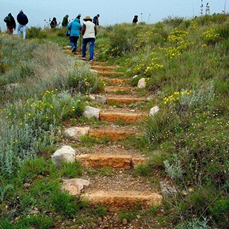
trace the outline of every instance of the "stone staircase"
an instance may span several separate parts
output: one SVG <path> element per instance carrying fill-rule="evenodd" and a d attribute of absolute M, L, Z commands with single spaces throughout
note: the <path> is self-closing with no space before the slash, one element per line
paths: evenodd
<path fill-rule="evenodd" d="M 129 104 L 140 103 L 146 103 L 147 99 L 136 96 L 135 88 L 128 85 L 129 79 L 126 78 L 124 73 L 117 72 L 115 66 L 105 66 L 105 63 L 95 61 L 91 63 L 91 69 L 106 82 L 110 85 L 105 87 L 105 91 L 102 95 L 107 99 L 99 115 L 99 121 L 103 121 L 106 123 L 94 128 L 89 129 L 88 135 L 97 139 L 106 139 L 106 145 L 97 145 L 90 147 L 83 148 L 81 147 L 77 148 L 76 160 L 81 162 L 86 171 L 90 169 L 98 170 L 102 168 L 108 168 L 112 169 L 111 176 L 102 176 L 99 172 L 94 175 L 89 172 L 84 174 L 82 178 L 90 182 L 90 186 L 84 189 L 80 196 L 82 200 L 88 201 L 93 205 L 102 205 L 111 211 L 118 211 L 121 209 L 131 209 L 139 204 L 144 208 L 148 208 L 151 206 L 161 206 L 163 198 L 158 187 L 151 184 L 147 178 L 138 177 L 134 177 L 132 173 L 134 168 L 136 168 L 140 165 L 147 165 L 150 159 L 137 150 L 127 149 L 122 145 L 122 141 L 142 134 L 139 128 L 138 123 L 142 122 L 149 114 L 139 109 L 134 109 L 129 108 Z M 120 104 L 119 108 L 111 106 L 114 104 Z M 117 125 L 119 121 L 123 125 Z"/>

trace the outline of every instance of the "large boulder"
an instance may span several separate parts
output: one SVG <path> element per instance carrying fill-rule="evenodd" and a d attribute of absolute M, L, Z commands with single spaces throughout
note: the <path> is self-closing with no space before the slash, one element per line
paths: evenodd
<path fill-rule="evenodd" d="M 75 162 L 76 158 L 76 153 L 74 149 L 72 147 L 68 146 L 63 146 L 62 148 L 57 150 L 51 157 L 54 164 L 59 165 L 63 163 L 63 162 L 67 162 L 71 163 Z"/>
<path fill-rule="evenodd" d="M 68 138 L 76 140 L 79 140 L 79 137 L 84 135 L 88 134 L 90 127 L 73 127 L 69 128 L 65 130 L 64 129 L 63 135 Z"/>
<path fill-rule="evenodd" d="M 89 106 L 86 106 L 84 112 L 84 114 L 83 115 L 88 118 L 96 118 L 94 119 L 99 120 L 100 109 Z"/>

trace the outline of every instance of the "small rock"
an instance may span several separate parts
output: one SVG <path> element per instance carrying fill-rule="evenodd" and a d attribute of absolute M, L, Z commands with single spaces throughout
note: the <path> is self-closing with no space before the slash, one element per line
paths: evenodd
<path fill-rule="evenodd" d="M 137 87 L 140 88 L 145 88 L 146 86 L 145 78 L 141 78 L 138 82 L 138 83 Z"/>
<path fill-rule="evenodd" d="M 160 181 L 160 186 L 162 194 L 165 198 L 169 198 L 175 196 L 177 193 L 176 189 L 170 186 L 163 181 Z"/>
<path fill-rule="evenodd" d="M 95 101 L 99 103 L 104 104 L 106 103 L 106 97 L 99 95 L 95 95 Z"/>
<path fill-rule="evenodd" d="M 158 106 L 154 106 L 154 107 L 150 109 L 150 111 L 149 115 L 152 116 L 154 116 L 157 112 L 158 114 L 159 108 Z"/>
<path fill-rule="evenodd" d="M 23 186 L 25 188 L 27 188 L 32 185 L 29 183 L 24 183 Z"/>
<path fill-rule="evenodd" d="M 93 95 L 89 95 L 90 100 L 94 101 L 95 100 L 95 96 Z"/>
<path fill-rule="evenodd" d="M 90 72 L 93 73 L 98 73 L 98 71 L 93 69 L 90 69 Z"/>
<path fill-rule="evenodd" d="M 96 118 L 94 119 L 99 120 L 100 109 L 89 106 L 86 106 L 84 112 L 84 116 L 88 118 Z"/>
<path fill-rule="evenodd" d="M 72 179 L 64 180 L 62 187 L 62 190 L 66 190 L 68 191 L 70 195 L 79 195 L 84 188 L 89 186 L 90 184 L 91 183 L 87 180 L 76 178 Z"/>
<path fill-rule="evenodd" d="M 63 146 L 62 148 L 57 150 L 51 157 L 54 164 L 59 165 L 64 162 L 68 162 L 70 163 L 75 162 L 76 158 L 75 160 L 75 151 L 72 147 L 68 146 Z"/>
<path fill-rule="evenodd" d="M 88 134 L 90 128 L 88 127 L 72 127 L 70 128 L 69 128 L 65 130 L 64 129 L 63 135 L 66 137 L 76 140 L 78 140 L 80 136 L 82 136 Z"/>
<path fill-rule="evenodd" d="M 127 225 L 128 221 L 127 223 L 127 219 L 124 218 L 122 222 L 124 224 L 122 225 Z"/>

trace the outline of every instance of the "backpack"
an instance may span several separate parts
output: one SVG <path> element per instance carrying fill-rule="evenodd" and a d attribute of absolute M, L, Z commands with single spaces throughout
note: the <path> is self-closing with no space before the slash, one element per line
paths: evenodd
<path fill-rule="evenodd" d="M 4 22 L 7 22 L 5 23 L 10 22 L 10 18 L 11 17 L 7 16 L 4 18 Z"/>

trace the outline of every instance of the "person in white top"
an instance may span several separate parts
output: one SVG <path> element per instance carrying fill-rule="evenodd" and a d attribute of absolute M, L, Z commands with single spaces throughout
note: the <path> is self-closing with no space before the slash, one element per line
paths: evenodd
<path fill-rule="evenodd" d="M 93 23 L 91 18 L 89 17 L 91 16 L 87 16 L 83 19 L 84 21 L 84 23 L 82 29 L 83 38 L 82 51 L 82 59 L 86 60 L 86 47 L 89 42 L 90 46 L 89 44 L 90 49 L 90 54 L 89 61 L 93 61 L 94 53 L 94 46 L 96 34 L 97 33 L 95 24 Z"/>

